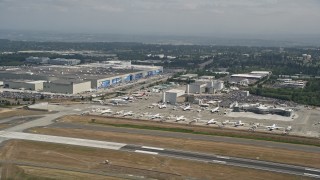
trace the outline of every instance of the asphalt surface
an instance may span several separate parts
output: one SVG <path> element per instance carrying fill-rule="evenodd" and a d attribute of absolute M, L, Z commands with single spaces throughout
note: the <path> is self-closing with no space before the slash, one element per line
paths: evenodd
<path fill-rule="evenodd" d="M 202 162 L 219 164 L 236 166 L 241 167 L 250 168 L 269 171 L 273 172 L 277 172 L 291 174 L 316 178 L 320 178 L 320 169 L 311 168 L 299 166 L 296 166 L 285 164 L 276 163 L 264 161 L 251 160 L 247 159 L 237 158 L 225 156 L 219 156 L 199 153 L 182 151 L 172 150 L 154 147 L 140 146 L 130 145 L 126 145 L 119 150 L 123 150 L 133 152 L 149 154 L 165 156 L 193 160 L 202 161 Z"/>
<path fill-rule="evenodd" d="M 237 144 L 250 145 L 262 147 L 274 148 L 278 148 L 290 150 L 320 153 L 320 147 L 312 146 L 300 145 L 296 144 L 282 143 L 267 141 L 252 140 L 248 139 L 239 138 L 235 138 L 219 136 L 200 135 L 185 133 L 180 133 L 163 131 L 147 130 L 140 129 L 126 128 L 108 126 L 86 125 L 83 124 L 58 122 L 49 126 L 52 127 L 60 128 L 77 129 L 82 129 L 98 131 L 103 131 L 123 133 L 136 134 L 143 135 L 147 135 L 163 137 L 176 138 L 188 139 L 205 141 L 220 142 L 230 143 Z"/>
<path fill-rule="evenodd" d="M 74 113 L 74 110 L 70 109 L 66 109 L 65 111 L 46 115 L 38 119 L 14 126 L 0 132 L 0 142 L 4 140 L 15 139 L 27 140 L 52 143 L 73 145 L 115 150 L 130 152 L 141 153 L 152 155 L 157 155 L 184 159 L 204 162 L 207 163 L 212 163 L 242 167 L 289 174 L 316 178 L 320 178 L 320 169 L 269 162 L 238 158 L 199 153 L 195 152 L 190 152 L 166 149 L 155 147 L 149 147 L 125 144 L 121 143 L 101 141 L 85 139 L 46 135 L 27 133 L 22 132 L 29 128 L 40 126 L 48 126 L 66 128 L 88 129 L 115 132 L 141 134 L 166 137 L 185 138 L 196 140 L 200 140 L 222 142 L 269 147 L 281 148 L 320 153 L 320 148 L 318 147 L 279 143 L 235 138 L 214 136 L 196 135 L 192 134 L 156 131 L 137 129 L 94 126 L 95 125 L 88 125 L 65 123 L 54 123 L 53 120 L 65 115 Z"/>
<path fill-rule="evenodd" d="M 29 140 L 33 141 L 54 143 L 81 146 L 114 150 L 126 151 L 138 153 L 142 153 L 152 155 L 157 155 L 177 158 L 190 160 L 201 161 L 201 162 L 218 164 L 235 166 L 256 169 L 274 172 L 303 176 L 311 177 L 320 179 L 320 169 L 317 169 L 308 167 L 296 166 L 285 164 L 276 163 L 264 161 L 260 161 L 247 159 L 213 155 L 214 154 L 208 154 L 175 150 L 166 149 L 154 147 L 131 145 L 120 143 L 93 140 L 76 138 L 71 138 L 67 137 L 46 135 L 17 132 L 0 131 L 0 138 Z"/>

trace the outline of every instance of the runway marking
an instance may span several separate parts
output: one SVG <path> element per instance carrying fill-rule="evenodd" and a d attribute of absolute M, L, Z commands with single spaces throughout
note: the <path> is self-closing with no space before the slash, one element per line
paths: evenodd
<path fill-rule="evenodd" d="M 150 154 L 157 155 L 158 153 L 157 152 L 153 152 L 140 150 L 135 150 L 135 152 L 140 153 Z"/>
<path fill-rule="evenodd" d="M 212 160 L 213 163 L 226 164 L 226 161 L 224 161 Z"/>
<path fill-rule="evenodd" d="M 216 156 L 217 158 L 226 159 L 230 159 L 230 157 L 222 156 Z"/>
<path fill-rule="evenodd" d="M 305 176 L 314 177 L 316 178 L 320 178 L 320 176 L 318 175 L 308 173 L 304 173 Z"/>
<path fill-rule="evenodd" d="M 162 148 L 153 147 L 147 146 L 142 146 L 142 148 L 147 149 L 160 150 L 165 150 Z"/>
<path fill-rule="evenodd" d="M 320 172 L 320 169 L 306 168 L 304 169 L 306 170 L 318 172 Z"/>
<path fill-rule="evenodd" d="M 99 148 L 108 149 L 118 150 L 126 145 L 127 144 L 102 141 L 85 139 L 56 136 L 46 135 L 36 134 L 26 133 L 16 132 L 12 132 L 0 131 L 0 137 L 12 139 L 17 139 L 28 140 L 44 142 L 55 143 L 62 144 L 75 145 L 82 146 Z"/>

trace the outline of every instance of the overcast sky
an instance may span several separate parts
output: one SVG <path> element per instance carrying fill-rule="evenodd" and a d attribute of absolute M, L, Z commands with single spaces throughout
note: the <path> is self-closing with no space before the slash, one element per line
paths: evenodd
<path fill-rule="evenodd" d="M 27 30 L 47 30 L 67 32 L 104 33 L 146 34 L 198 35 L 235 34 L 320 34 L 320 0 L 0 0 L 0 29 Z"/>

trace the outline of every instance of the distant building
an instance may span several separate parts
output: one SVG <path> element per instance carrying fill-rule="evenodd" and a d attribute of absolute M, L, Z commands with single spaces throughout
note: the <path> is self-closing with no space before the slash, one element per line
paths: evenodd
<path fill-rule="evenodd" d="M 292 109 L 276 108 L 278 107 L 265 106 L 258 103 L 256 104 L 245 104 L 239 105 L 238 103 L 234 103 L 233 106 L 233 111 L 236 112 L 242 112 L 240 111 L 248 112 L 252 112 L 258 114 L 275 114 L 283 116 L 289 117 L 293 114 L 293 110 Z"/>
<path fill-rule="evenodd" d="M 191 79 L 199 77 L 198 76 L 198 74 L 184 74 L 186 75 L 181 75 L 180 78 L 184 78 Z"/>
<path fill-rule="evenodd" d="M 31 57 L 26 58 L 26 62 L 28 63 L 39 64 L 47 64 L 50 59 L 47 57 L 35 57 L 31 56 Z"/>
<path fill-rule="evenodd" d="M 67 59 L 61 58 L 57 58 L 55 59 L 51 59 L 47 62 L 50 64 L 57 65 L 76 65 L 81 63 L 81 61 L 77 59 Z"/>
<path fill-rule="evenodd" d="M 286 79 L 278 79 L 279 83 L 280 81 L 280 86 L 284 87 L 293 88 L 304 88 L 306 85 L 307 81 L 298 80 Z"/>

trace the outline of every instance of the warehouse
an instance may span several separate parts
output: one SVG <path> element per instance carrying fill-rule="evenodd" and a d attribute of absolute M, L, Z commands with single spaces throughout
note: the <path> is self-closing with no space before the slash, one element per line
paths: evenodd
<path fill-rule="evenodd" d="M 76 94 L 88 91 L 90 91 L 91 87 L 91 81 L 81 81 L 71 80 L 73 81 L 65 80 L 55 80 L 57 81 L 52 81 L 44 82 L 43 89 L 43 91 L 48 92 L 56 93 L 71 94 Z"/>
<path fill-rule="evenodd" d="M 43 83 L 46 81 L 40 81 L 42 80 L 36 81 L 20 80 L 8 80 L 4 81 L 4 87 L 14 89 L 21 89 L 30 90 L 41 91 L 43 88 Z"/>

